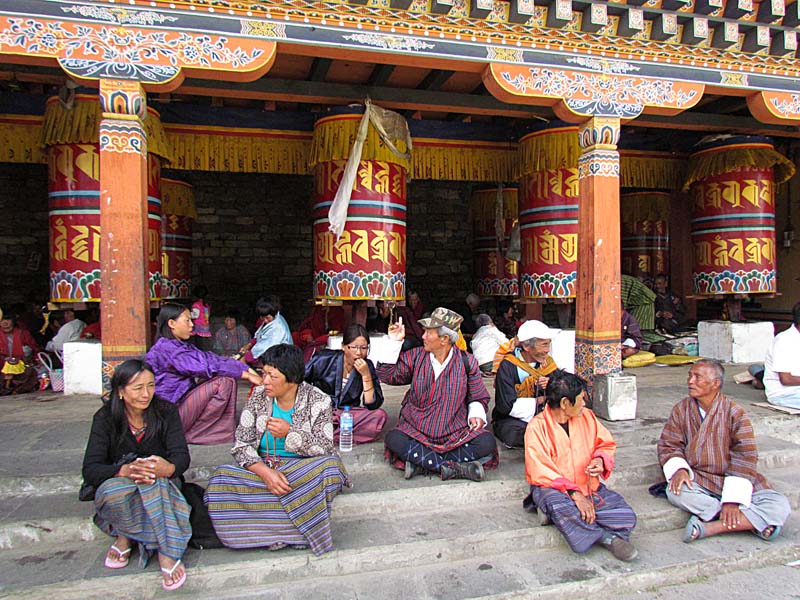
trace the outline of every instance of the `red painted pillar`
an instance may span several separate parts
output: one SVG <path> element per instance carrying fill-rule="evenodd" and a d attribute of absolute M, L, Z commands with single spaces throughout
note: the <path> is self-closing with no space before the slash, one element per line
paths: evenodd
<path fill-rule="evenodd" d="M 617 148 L 620 131 L 620 122 L 618 118 L 595 117 L 584 123 L 579 132 L 579 140 L 582 150 L 579 160 L 579 239 L 576 311 L 576 373 L 592 384 L 595 374 L 614 373 L 621 371 L 620 230 L 619 154 Z"/>
<path fill-rule="evenodd" d="M 141 357 L 146 351 L 149 339 L 148 235 L 148 173 L 147 140 L 142 121 L 146 114 L 146 99 L 144 90 L 138 82 L 100 79 L 100 100 L 103 113 L 99 133 L 100 155 L 100 174 L 101 274 L 103 289 L 103 309 L 101 316 L 103 335 L 103 360 L 109 368 L 127 359 Z"/>

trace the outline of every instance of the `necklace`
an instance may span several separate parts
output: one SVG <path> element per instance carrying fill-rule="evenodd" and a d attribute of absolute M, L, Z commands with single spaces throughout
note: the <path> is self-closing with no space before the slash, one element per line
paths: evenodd
<path fill-rule="evenodd" d="M 129 424 L 129 427 L 132 434 L 135 438 L 138 437 L 146 431 L 147 426 L 146 422 L 141 428 L 135 428 Z"/>

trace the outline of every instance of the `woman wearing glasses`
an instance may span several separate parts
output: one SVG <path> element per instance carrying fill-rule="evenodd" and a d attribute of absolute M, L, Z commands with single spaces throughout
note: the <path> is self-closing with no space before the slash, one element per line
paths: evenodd
<path fill-rule="evenodd" d="M 339 418 L 345 406 L 349 406 L 353 419 L 353 444 L 361 444 L 375 441 L 383 429 L 387 419 L 387 414 L 381 407 L 384 400 L 380 384 L 372 361 L 367 358 L 369 350 L 369 334 L 364 326 L 357 324 L 352 324 L 344 332 L 343 337 L 342 350 L 324 350 L 316 353 L 306 365 L 304 380 L 318 388 L 330 396 L 333 404 L 335 441 L 338 442 L 339 430 Z"/>

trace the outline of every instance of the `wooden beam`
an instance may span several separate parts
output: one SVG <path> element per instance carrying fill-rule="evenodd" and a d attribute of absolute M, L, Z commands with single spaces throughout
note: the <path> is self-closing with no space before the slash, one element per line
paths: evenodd
<path fill-rule="evenodd" d="M 394 65 L 388 64 L 376 64 L 367 82 L 367 85 L 372 86 L 382 86 L 386 84 L 393 73 L 395 69 Z"/>
<path fill-rule="evenodd" d="M 322 82 L 324 81 L 332 63 L 332 60 L 328 58 L 315 58 L 311 66 L 309 73 L 309 80 L 317 82 Z"/>
<path fill-rule="evenodd" d="M 691 131 L 729 133 L 794 138 L 800 138 L 800 127 L 789 125 L 776 125 L 763 123 L 751 117 L 718 115 L 713 113 L 687 112 L 672 116 L 650 115 L 645 114 L 628 123 L 630 125 L 664 129 L 677 129 Z"/>
<path fill-rule="evenodd" d="M 418 85 L 416 89 L 421 90 L 438 91 L 444 84 L 454 73 L 453 71 L 445 70 L 431 70 L 426 76 Z"/>

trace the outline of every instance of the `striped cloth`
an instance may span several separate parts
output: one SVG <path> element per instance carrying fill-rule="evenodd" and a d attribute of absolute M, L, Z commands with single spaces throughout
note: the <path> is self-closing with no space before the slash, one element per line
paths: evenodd
<path fill-rule="evenodd" d="M 636 522 L 636 514 L 620 495 L 601 484 L 591 497 L 595 508 L 596 518 L 595 522 L 590 524 L 583 520 L 575 503 L 566 493 L 550 488 L 531 486 L 531 497 L 537 509 L 550 517 L 554 525 L 561 533 L 572 550 L 577 553 L 584 553 L 593 545 L 601 540 L 605 532 L 611 532 L 628 541 Z"/>
<path fill-rule="evenodd" d="M 633 276 L 625 275 L 621 275 L 621 300 L 624 308 L 633 315 L 642 330 L 653 330 L 655 327 L 655 310 L 654 305 L 656 294 L 642 282 Z"/>
<path fill-rule="evenodd" d="M 349 481 L 339 456 L 320 456 L 309 458 L 282 458 L 278 468 L 286 477 L 293 491 L 280 497 L 269 491 L 260 476 L 238 466 L 224 465 L 218 468 L 209 480 L 206 497 L 209 513 L 217 534 L 224 545 L 231 548 L 245 548 L 287 545 L 309 547 L 318 556 L 331 550 L 333 546 L 330 524 L 330 510 L 333 499 Z"/>
<path fill-rule="evenodd" d="M 124 477 L 115 477 L 105 481 L 98 487 L 94 501 L 96 513 L 94 519 L 95 524 L 105 533 L 113 537 L 123 536 L 142 545 L 149 551 L 155 551 L 174 560 L 182 559 L 192 532 L 189 520 L 190 508 L 176 484 L 166 478 L 160 478 L 151 484 L 135 484 L 131 479 Z"/>

